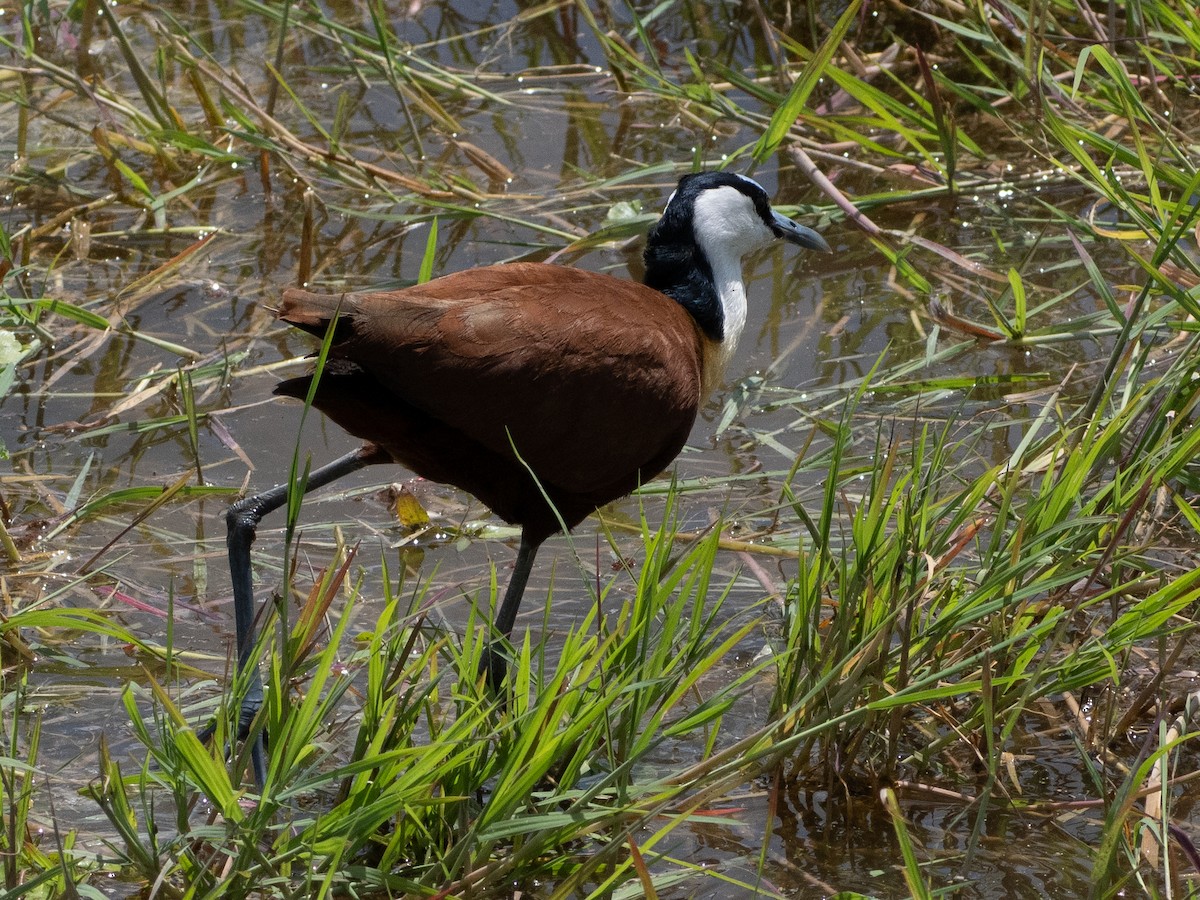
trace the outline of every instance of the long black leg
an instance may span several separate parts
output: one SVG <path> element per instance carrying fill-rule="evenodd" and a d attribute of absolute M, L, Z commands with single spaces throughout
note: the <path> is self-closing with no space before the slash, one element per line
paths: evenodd
<path fill-rule="evenodd" d="M 285 484 L 276 486 L 262 493 L 245 498 L 231 505 L 226 512 L 228 555 L 233 588 L 238 672 L 246 668 L 256 642 L 255 624 L 256 610 L 254 600 L 250 550 L 260 519 L 287 503 L 289 487 Z M 390 461 L 390 456 L 373 444 L 368 444 L 310 472 L 305 488 L 306 494 L 368 465 Z M 254 668 L 239 709 L 239 737 L 246 734 L 263 701 L 263 687 L 260 673 Z M 261 729 L 252 748 L 252 761 L 257 782 L 260 786 L 266 781 Z"/>
<path fill-rule="evenodd" d="M 542 541 L 530 539 L 527 530 L 523 530 L 515 566 L 494 622 L 494 631 L 503 637 L 503 641 L 498 639 L 490 643 L 484 650 L 479 667 L 479 673 L 486 674 L 488 686 L 495 692 L 500 692 L 507 677 L 507 650 L 500 645 L 509 641 L 535 557 Z"/>

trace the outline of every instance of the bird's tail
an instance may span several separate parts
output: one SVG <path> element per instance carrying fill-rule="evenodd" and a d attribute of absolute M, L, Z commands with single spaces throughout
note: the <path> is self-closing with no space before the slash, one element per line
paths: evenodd
<path fill-rule="evenodd" d="M 346 294 L 317 294 L 298 289 L 289 289 L 284 292 L 277 313 L 278 319 L 320 338 L 324 337 L 331 321 L 338 318 L 338 331 L 342 328 L 342 311 L 348 310 Z M 338 342 L 343 337 L 335 333 L 334 342 Z"/>

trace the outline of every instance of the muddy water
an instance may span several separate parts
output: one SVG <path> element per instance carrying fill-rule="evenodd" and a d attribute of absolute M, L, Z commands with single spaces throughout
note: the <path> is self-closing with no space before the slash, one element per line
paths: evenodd
<path fill-rule="evenodd" d="M 63 327 L 58 341 L 21 370 L 19 387 L 0 402 L 0 434 L 12 458 L 13 479 L 4 492 L 17 517 L 48 518 L 77 481 L 83 498 L 127 487 L 169 483 L 197 466 L 210 487 L 264 489 L 283 477 L 297 445 L 318 464 L 352 448 L 356 442 L 314 414 L 301 426 L 300 408 L 271 398 L 272 385 L 312 344 L 274 324 L 269 309 L 280 288 L 296 282 L 306 180 L 317 200 L 313 283 L 326 288 L 390 287 L 414 281 L 427 238 L 430 208 L 348 185 L 315 166 L 292 172 L 275 163 L 265 188 L 255 159 L 202 161 L 202 182 L 166 208 L 169 235 L 133 204 L 113 203 L 89 215 L 90 246 L 73 257 L 68 234 L 50 235 L 37 249 L 43 268 L 62 250 L 40 292 L 119 316 L 115 333 Z M 350 72 L 327 27 L 295 22 L 283 58 L 283 76 L 317 123 L 339 122 L 339 142 L 359 159 L 424 178 L 438 172 L 490 187 L 466 141 L 511 171 L 477 207 L 456 197 L 439 220 L 438 273 L 507 260 L 545 258 L 563 246 L 565 232 L 592 233 L 612 211 L 640 213 L 646 223 L 694 158 L 714 164 L 755 137 L 731 121 L 703 124 L 669 103 L 621 93 L 592 34 L 569 8 L 517 22 L 510 4 L 419 3 L 393 25 L 416 49 L 412 62 L 452 68 L 496 97 L 437 93 L 455 134 L 379 79 Z M 708 405 L 674 471 L 685 484 L 682 528 L 703 528 L 717 515 L 750 528 L 779 497 L 778 475 L 790 468 L 815 415 L 828 413 L 833 385 L 863 376 L 886 350 L 891 362 L 927 353 L 928 324 L 918 301 L 895 287 L 891 271 L 854 231 L 813 214 L 836 253 L 824 258 L 783 247 L 746 262 L 751 319 L 726 383 Z M 62 589 L 64 602 L 110 608 L 119 622 L 149 641 L 172 640 L 218 672 L 233 637 L 220 513 L 229 497 L 219 494 L 168 505 L 103 552 L 98 562 L 117 588 L 107 593 L 74 583 L 73 572 L 130 521 L 129 507 L 116 507 L 46 541 L 46 591 Z M 393 559 L 402 536 L 382 498 L 390 480 L 407 484 L 452 539 L 432 542 L 416 577 L 435 579 L 446 626 L 461 629 L 496 565 L 502 574 L 514 556 L 513 534 L 470 497 L 399 470 L 362 472 L 304 504 L 301 568 L 325 563 L 337 524 L 350 542 L 362 541 L 369 597 L 381 554 Z M 120 646 L 46 635 L 44 657 L 31 678 L 30 699 L 44 714 L 44 766 L 57 786 L 55 816 L 68 827 L 99 828 L 94 808 L 71 789 L 94 775 L 96 737 L 104 732 L 119 754 L 137 752 L 124 729 L 119 691 L 142 671 Z M 845 809 L 819 794 L 790 797 L 773 830 L 767 883 L 786 893 L 821 894 L 824 884 L 887 895 L 902 891 L 889 824 L 875 806 Z M 1014 819 L 995 821 L 974 863 L 978 895 L 1072 894 L 1086 872 L 1085 831 Z M 1036 240 L 1016 218 L 1017 196 L 965 196 L 956 206 L 882 209 L 875 216 L 886 227 L 917 230 L 1002 272 Z M 521 628 L 542 626 L 541 603 L 553 584 L 556 621 L 570 622 L 590 602 L 583 584 L 596 560 L 604 577 L 638 542 L 618 532 L 616 553 L 590 521 L 574 537 L 549 542 L 528 588 Z M 270 88 L 261 66 L 274 30 L 236 3 L 177 5 L 176 16 L 221 65 L 237 71 L 261 102 Z M 691 14 L 653 25 L 664 59 L 680 67 L 684 45 L 703 59 L 739 68 L 767 58 L 747 11 L 695 4 Z M 676 855 L 719 865 L 750 885 L 768 810 L 767 796 L 751 789 L 737 800 L 744 826 L 694 828 Z M 1070 365 L 1097 355 L 1100 345 L 1081 340 L 1034 354 L 973 348 L 930 373 L 1056 381 Z M 30 165 L 101 193 L 113 176 L 74 128 L 35 117 Z M 181 390 L 163 389 L 109 417 L 113 408 L 182 365 L 198 362 L 213 366 L 193 379 L 196 410 L 206 417 L 194 449 L 183 423 L 132 430 L 180 412 Z M 952 807 L 916 805 L 913 828 L 943 878 L 959 873 Z M 1076 770 L 1053 761 L 1078 757 L 1073 746 L 1030 735 L 1040 796 L 1079 795 Z M 572 264 L 637 278 L 639 243 L 625 238 L 569 257 Z M 8 192 L 0 216 L 9 231 L 57 213 L 52 193 L 24 187 Z M 1004 387 L 984 386 L 946 395 L 925 414 L 989 415 L 1000 405 Z M 754 173 L 780 204 L 826 204 L 796 173 L 770 164 Z M 280 583 L 281 523 L 266 522 L 255 546 L 260 596 Z M 1004 459 L 1021 435 L 1022 407 L 1008 407 L 1012 428 L 996 428 L 982 455 Z M 275 116 L 304 141 L 322 142 L 296 103 L 281 94 Z M 153 287 L 128 289 L 205 235 L 211 241 Z M 1070 248 L 1044 246 L 1044 283 L 1075 286 L 1081 279 L 1055 270 Z M 726 717 L 728 734 L 761 725 L 763 709 L 747 702 Z M 197 113 L 178 69 L 167 72 L 169 89 L 190 121 Z M 116 79 L 123 66 L 111 39 L 95 47 L 95 62 Z M 749 607 L 763 595 L 758 582 L 740 577 L 731 602 Z M 330 3 L 329 15 L 365 28 L 357 4 Z M 148 19 L 130 16 L 130 35 L 149 53 Z M 146 176 L 159 193 L 187 178 L 151 169 Z M 802 496 L 819 489 L 820 472 L 802 472 L 794 485 Z M 611 520 L 637 522 L 637 499 L 609 510 Z M 842 189 L 866 194 L 873 185 L 844 172 Z M 649 521 L 658 522 L 662 502 L 650 491 L 643 500 Z M 588 183 L 627 172 L 636 177 L 593 190 Z M 1073 301 L 1082 316 L 1096 304 L 1082 291 Z M 893 398 L 879 399 L 878 414 L 894 416 Z M 719 565 L 732 578 L 740 565 L 731 557 Z M 187 348 L 183 356 L 161 346 L 164 340 Z M 96 118 L 82 103 L 73 115 Z M 1065 191 L 1056 202 L 1082 202 Z"/>

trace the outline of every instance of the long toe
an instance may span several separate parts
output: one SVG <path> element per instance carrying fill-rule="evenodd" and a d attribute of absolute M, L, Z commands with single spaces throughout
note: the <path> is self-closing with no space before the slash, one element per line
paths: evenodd
<path fill-rule="evenodd" d="M 261 701 L 257 702 L 246 700 L 242 703 L 239 714 L 238 729 L 238 740 L 244 740 L 250 732 L 253 722 L 261 707 Z M 265 728 L 263 734 L 264 744 L 266 739 Z"/>

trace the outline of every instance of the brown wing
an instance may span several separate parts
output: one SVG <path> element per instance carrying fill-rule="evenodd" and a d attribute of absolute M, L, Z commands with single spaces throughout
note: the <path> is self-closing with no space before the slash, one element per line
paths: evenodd
<path fill-rule="evenodd" d="M 688 313 L 667 297 L 642 285 L 591 272 L 541 264 L 514 264 L 468 270 L 401 291 L 333 296 L 286 291 L 278 317 L 315 334 L 323 334 L 331 318 L 341 309 L 332 355 L 363 366 L 387 391 L 498 455 L 511 456 L 510 442 L 543 482 L 580 495 L 603 495 L 598 504 L 617 497 L 664 468 L 685 442 L 701 400 L 700 336 Z M 379 415 L 388 416 L 389 397 L 379 397 Z"/>

